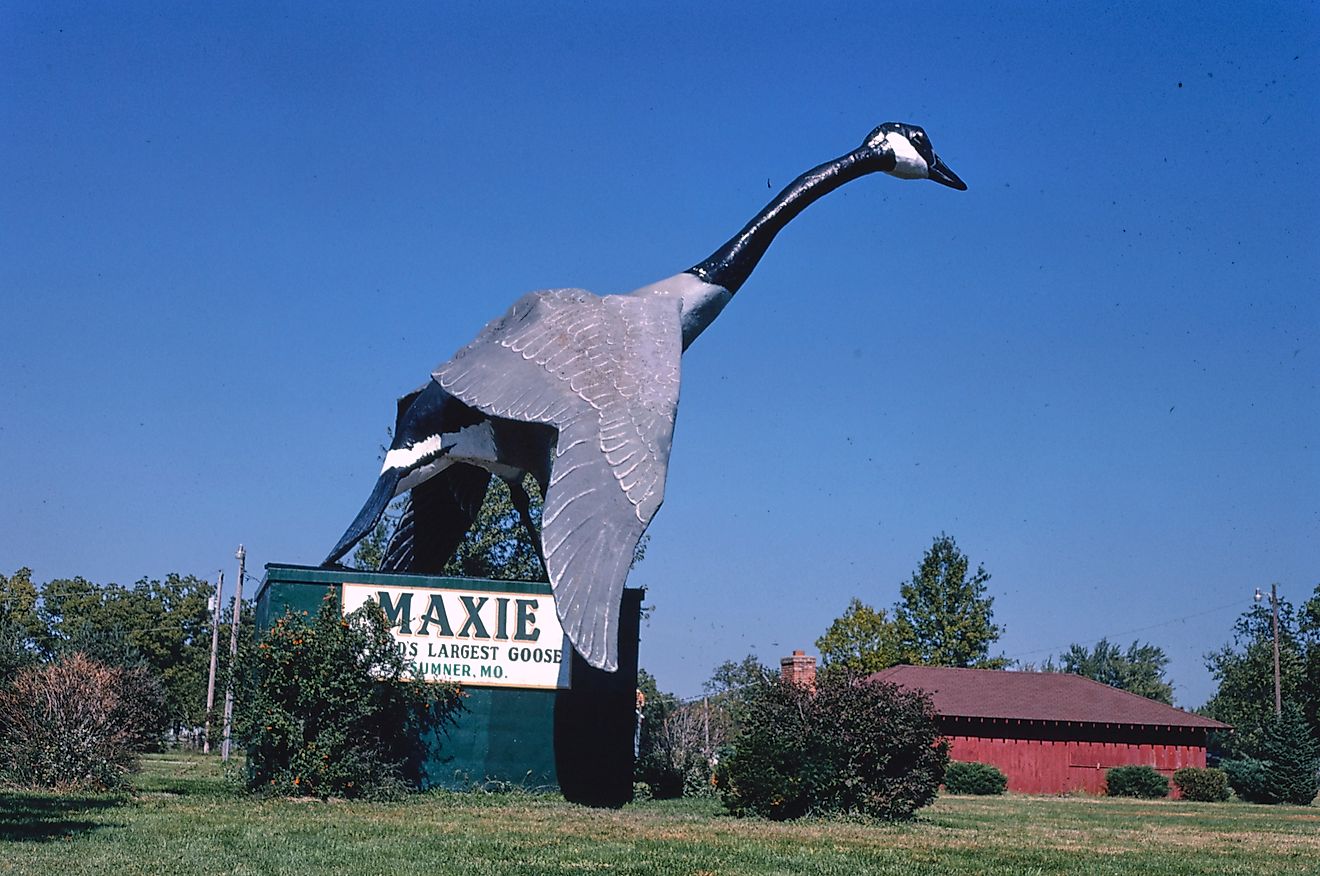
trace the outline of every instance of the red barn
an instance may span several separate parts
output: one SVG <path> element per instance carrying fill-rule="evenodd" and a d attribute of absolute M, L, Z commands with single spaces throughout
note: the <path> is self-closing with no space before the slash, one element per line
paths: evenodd
<path fill-rule="evenodd" d="M 1167 776 L 1181 767 L 1205 767 L 1207 731 L 1230 728 L 1226 725 L 1077 675 L 901 665 L 878 672 L 871 677 L 930 694 L 942 731 L 950 742 L 951 760 L 991 763 L 1007 775 L 1009 791 L 1052 794 L 1072 792 L 1104 793 L 1106 769 L 1127 765 L 1149 765 Z"/>

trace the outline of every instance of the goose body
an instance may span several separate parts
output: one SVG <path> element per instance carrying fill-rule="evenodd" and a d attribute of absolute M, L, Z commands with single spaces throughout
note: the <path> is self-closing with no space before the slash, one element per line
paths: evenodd
<path fill-rule="evenodd" d="M 370 530 L 393 497 L 411 489 L 407 506 L 386 553 L 386 569 L 439 573 L 476 518 L 492 475 L 503 478 L 541 553 L 565 633 L 588 664 L 612 672 L 617 666 L 617 630 L 622 591 L 637 544 L 662 502 L 679 393 L 681 353 L 710 325 L 744 283 L 779 230 L 810 203 L 848 181 L 876 171 L 904 178 L 928 178 L 959 190 L 967 187 L 935 156 L 922 128 L 890 122 L 873 130 L 860 147 L 797 178 L 739 232 L 704 261 L 683 272 L 624 294 L 600 296 L 577 288 L 529 292 L 433 373 L 426 386 L 400 399 L 394 438 L 371 496 L 324 562 L 332 565 Z M 536 478 L 544 498 L 540 532 L 533 526 L 521 482 L 526 473 Z"/>

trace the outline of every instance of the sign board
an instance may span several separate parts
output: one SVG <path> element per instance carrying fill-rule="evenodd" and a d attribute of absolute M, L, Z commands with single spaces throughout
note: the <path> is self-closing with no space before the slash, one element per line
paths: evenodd
<path fill-rule="evenodd" d="M 342 586 L 342 611 L 347 615 L 371 600 L 382 607 L 398 648 L 407 661 L 410 678 L 475 686 L 553 689 L 570 687 L 571 646 L 559 622 L 552 596 L 482 590 L 386 586 L 345 582 Z"/>

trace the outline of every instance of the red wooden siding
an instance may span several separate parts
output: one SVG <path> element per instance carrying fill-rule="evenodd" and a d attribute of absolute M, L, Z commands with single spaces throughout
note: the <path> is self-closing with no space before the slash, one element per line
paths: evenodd
<path fill-rule="evenodd" d="M 1204 744 L 1169 744 L 968 736 L 950 736 L 950 757 L 956 761 L 976 761 L 993 764 L 1008 776 L 1008 791 L 1053 794 L 1075 792 L 1101 794 L 1105 793 L 1105 772 L 1112 767 L 1130 765 L 1146 765 L 1154 767 L 1167 777 L 1175 770 L 1188 766 L 1203 767 L 1207 764 Z"/>
<path fill-rule="evenodd" d="M 1232 730 L 1229 725 L 1078 676 L 1064 673 L 1011 672 L 968 668 L 898 665 L 874 674 L 871 679 L 928 693 L 942 733 L 950 742 L 952 760 L 992 763 L 1006 775 L 1010 792 L 1054 794 L 1076 792 L 1103 794 L 1106 771 L 1116 766 L 1149 765 L 1167 776 L 1186 766 L 1205 767 L 1208 732 Z"/>

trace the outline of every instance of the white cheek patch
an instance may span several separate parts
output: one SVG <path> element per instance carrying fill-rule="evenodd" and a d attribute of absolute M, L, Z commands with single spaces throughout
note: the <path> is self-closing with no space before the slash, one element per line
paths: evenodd
<path fill-rule="evenodd" d="M 886 142 L 894 153 L 896 161 L 896 167 L 889 173 L 897 177 L 908 179 L 923 179 L 929 177 L 929 169 L 926 162 L 912 145 L 908 139 L 900 134 L 891 133 L 887 135 Z"/>

